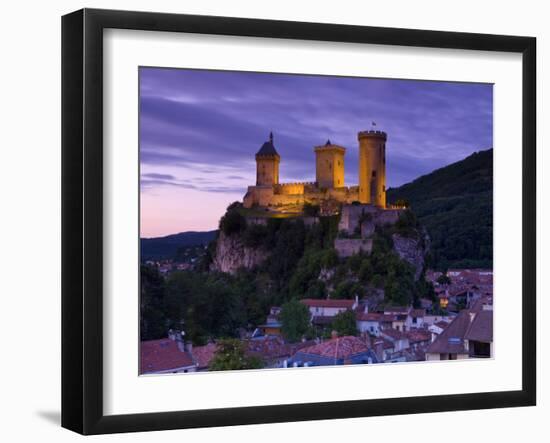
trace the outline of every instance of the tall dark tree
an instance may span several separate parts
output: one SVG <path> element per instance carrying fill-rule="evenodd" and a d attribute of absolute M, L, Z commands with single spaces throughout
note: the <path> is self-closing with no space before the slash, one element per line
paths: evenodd
<path fill-rule="evenodd" d="M 300 340 L 308 330 L 310 322 L 310 313 L 308 309 L 304 304 L 297 300 L 293 299 L 282 306 L 281 312 L 279 317 L 282 324 L 282 332 L 286 340 L 292 342 L 296 342 Z"/>
<path fill-rule="evenodd" d="M 332 330 L 336 331 L 339 336 L 356 336 L 358 332 L 356 324 L 356 318 L 355 313 L 351 310 L 346 310 L 336 315 L 331 324 Z"/>
<path fill-rule="evenodd" d="M 142 265 L 140 273 L 140 340 L 147 340 L 158 339 L 166 336 L 167 332 L 167 321 L 165 301 L 165 287 L 164 280 L 156 267 L 146 265 Z"/>

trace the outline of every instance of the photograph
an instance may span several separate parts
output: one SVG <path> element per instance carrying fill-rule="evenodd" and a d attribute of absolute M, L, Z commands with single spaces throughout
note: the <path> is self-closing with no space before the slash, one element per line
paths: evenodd
<path fill-rule="evenodd" d="M 340 440 L 422 443 L 436 437 L 448 443 L 518 441 L 549 434 L 550 386 L 538 377 L 549 372 L 550 323 L 544 320 L 550 284 L 543 271 L 550 268 L 550 161 L 541 141 L 550 139 L 550 87 L 541 88 L 542 79 L 550 77 L 550 28 L 543 4 L 532 0 L 512 5 L 466 0 L 451 6 L 435 0 L 383 2 L 262 2 L 249 0 L 189 2 L 32 0 L 4 3 L 1 31 L 6 69 L 2 69 L 2 197 L 3 305 L 2 441 L 74 443 L 92 435 L 93 443 L 199 441 L 203 443 L 333 443 Z"/>
<path fill-rule="evenodd" d="M 140 375 L 259 369 L 287 369 L 343 365 L 361 365 L 467 359 L 493 358 L 493 84 L 171 68 L 139 66 L 140 247 Z"/>

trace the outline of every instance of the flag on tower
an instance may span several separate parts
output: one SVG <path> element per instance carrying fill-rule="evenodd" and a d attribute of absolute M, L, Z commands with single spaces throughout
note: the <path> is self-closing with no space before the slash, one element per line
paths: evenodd
<path fill-rule="evenodd" d="M 376 122 L 372 121 L 372 126 L 376 126 Z"/>

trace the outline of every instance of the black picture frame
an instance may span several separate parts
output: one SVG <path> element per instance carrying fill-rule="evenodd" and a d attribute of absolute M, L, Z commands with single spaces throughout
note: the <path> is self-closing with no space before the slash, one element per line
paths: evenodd
<path fill-rule="evenodd" d="M 62 20 L 62 426 L 82 434 L 95 434 L 342 418 L 525 406 L 536 405 L 536 83 L 536 38 L 525 37 L 371 27 L 173 14 L 83 9 L 64 16 Z M 105 416 L 103 410 L 102 275 L 103 259 L 103 149 L 102 145 L 103 129 L 103 30 L 108 28 L 324 41 L 507 52 L 522 54 L 523 81 L 522 114 L 523 231 L 522 236 L 522 389 L 516 391 L 311 403 Z"/>

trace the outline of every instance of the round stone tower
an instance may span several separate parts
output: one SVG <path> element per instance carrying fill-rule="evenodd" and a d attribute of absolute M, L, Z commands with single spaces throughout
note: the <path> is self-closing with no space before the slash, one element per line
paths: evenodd
<path fill-rule="evenodd" d="M 376 130 L 369 130 L 358 132 L 359 150 L 359 202 L 366 204 L 372 204 L 384 208 L 386 207 L 386 192 L 385 181 L 386 177 L 385 168 L 385 146 L 388 135 L 384 132 Z"/>
<path fill-rule="evenodd" d="M 280 157 L 275 148 L 273 142 L 273 134 L 271 131 L 268 142 L 267 140 L 256 154 L 257 174 L 256 186 L 271 186 L 279 183 L 279 169 Z"/>
<path fill-rule="evenodd" d="M 335 188 L 344 187 L 344 162 L 345 148 L 341 146 L 333 144 L 328 140 L 325 145 L 315 147 L 314 149 L 316 156 L 316 181 L 318 186 L 324 188 Z"/>

